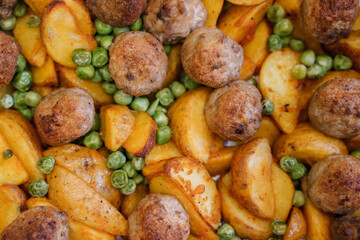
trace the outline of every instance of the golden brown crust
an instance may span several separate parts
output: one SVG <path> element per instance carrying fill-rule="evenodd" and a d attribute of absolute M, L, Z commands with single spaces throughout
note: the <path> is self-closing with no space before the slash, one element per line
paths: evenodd
<path fill-rule="evenodd" d="M 0 0 L 0 18 L 3 19 L 8 19 L 6 18 L 10 17 L 17 2 L 17 0 Z"/>
<path fill-rule="evenodd" d="M 53 207 L 42 206 L 32 208 L 24 212 L 4 230 L 1 235 L 1 240 L 17 240 L 21 239 L 34 240 L 69 240 L 69 231 L 67 223 L 67 218 L 65 212 L 60 212 L 56 211 Z"/>
<path fill-rule="evenodd" d="M 109 70 L 115 82 L 118 89 L 122 89 L 126 93 L 135 96 L 147 95 L 160 89 L 166 77 L 168 68 L 168 58 L 163 47 L 159 41 L 149 33 L 138 31 L 132 31 L 120 34 L 115 39 L 110 49 L 110 55 Z"/>
<path fill-rule="evenodd" d="M 330 231 L 331 233 L 331 239 L 334 240 L 356 240 L 360 239 L 360 218 L 356 216 L 347 215 L 336 219 L 331 225 Z"/>
<path fill-rule="evenodd" d="M 262 112 L 261 95 L 258 89 L 254 86 L 244 81 L 240 80 L 231 83 L 221 88 L 217 89 L 213 92 L 210 95 L 205 108 L 205 115 L 206 121 L 210 129 L 221 137 L 225 139 L 242 141 L 247 139 L 256 133 L 260 126 L 262 117 L 261 116 Z"/>
<path fill-rule="evenodd" d="M 314 127 L 321 131 L 327 135 L 336 138 L 350 138 L 360 134 L 360 80 L 354 79 L 333 79 L 322 84 L 315 93 L 309 105 L 309 117 Z"/>
<path fill-rule="evenodd" d="M 83 90 L 78 88 L 61 88 L 51 92 L 51 93 L 42 99 L 36 109 L 34 119 L 39 135 L 43 138 L 46 143 L 52 146 L 56 146 L 70 142 L 86 134 L 91 128 L 93 124 L 95 113 L 94 102 L 90 95 Z"/>
<path fill-rule="evenodd" d="M 305 34 L 315 41 L 326 44 L 333 43 L 349 35 L 354 24 L 358 14 L 359 4 L 358 0 L 319 0 L 303 0 L 301 6 L 302 23 Z"/>
<path fill-rule="evenodd" d="M 356 210 L 356 209 L 360 208 L 360 160 L 349 155 L 331 155 L 316 163 L 311 169 L 308 178 L 308 183 L 309 183 L 307 191 L 309 197 L 312 203 L 317 207 L 327 212 L 337 214 L 341 214 Z"/>

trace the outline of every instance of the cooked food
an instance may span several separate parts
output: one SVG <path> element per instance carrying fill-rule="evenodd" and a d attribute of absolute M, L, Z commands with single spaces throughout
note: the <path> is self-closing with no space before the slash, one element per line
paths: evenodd
<path fill-rule="evenodd" d="M 336 138 L 350 138 L 360 134 L 360 110 L 359 106 L 360 100 L 360 80 L 354 79 L 335 79 L 324 83 L 316 91 L 310 103 L 308 114 L 313 126 L 328 136 Z"/>
<path fill-rule="evenodd" d="M 0 32 L 0 89 L 4 87 L 10 83 L 15 73 L 17 66 L 16 67 L 18 56 L 21 50 L 21 46 L 14 41 L 10 36 L 1 31 Z"/>
<path fill-rule="evenodd" d="M 301 4 L 301 10 L 302 22 L 305 34 L 313 40 L 320 43 L 329 44 L 333 43 L 349 35 L 354 24 L 358 14 L 359 4 L 359 0 L 341 0 L 343 1 L 335 0 L 322 1 L 316 0 L 303 0 Z"/>
<path fill-rule="evenodd" d="M 214 88 L 218 88 L 223 86 L 230 82 L 237 80 L 241 77 L 239 72 L 242 68 L 243 62 L 243 50 L 241 46 L 231 38 L 225 35 L 218 29 L 211 27 L 203 27 L 195 30 L 186 38 L 181 51 L 181 59 L 183 67 L 186 73 L 190 78 L 192 80 L 198 83 Z"/>
<path fill-rule="evenodd" d="M 42 99 L 36 109 L 34 118 L 36 126 L 40 136 L 43 138 L 46 143 L 52 146 L 56 146 L 70 142 L 86 134 L 91 128 L 93 124 L 95 113 L 94 102 L 90 95 L 83 90 L 78 88 L 61 88 L 51 92 L 51 93 Z"/>
<path fill-rule="evenodd" d="M 147 2 L 147 0 L 125 0 L 121 1 L 115 0 L 107 0 L 103 1 L 95 0 L 86 0 L 86 4 L 92 14 L 93 14 L 97 17 L 102 21 L 113 26 L 120 27 L 126 26 L 131 24 L 135 22 L 140 16 L 144 10 Z"/>
<path fill-rule="evenodd" d="M 224 139 L 241 141 L 249 138 L 256 133 L 260 126 L 262 117 L 261 116 L 262 112 L 261 95 L 258 89 L 253 85 L 244 81 L 241 80 L 233 82 L 212 92 L 209 97 L 205 109 L 205 118 L 210 130 L 214 132 Z"/>
<path fill-rule="evenodd" d="M 7 228 L 2 231 L 1 238 L 3 240 L 16 240 L 20 239 L 35 240 L 41 239 L 62 240 L 69 240 L 69 231 L 67 223 L 67 217 L 65 212 L 58 212 L 55 208 L 51 207 L 34 207 L 20 214 L 18 218 L 10 224 Z"/>
<path fill-rule="evenodd" d="M 159 194 L 149 194 L 139 203 L 135 210 L 129 217 L 129 236 L 130 240 L 154 239 L 173 240 L 186 240 L 190 233 L 189 217 L 180 203 L 175 197 L 169 195 Z"/>
<path fill-rule="evenodd" d="M 169 44 L 174 44 L 186 38 L 191 32 L 200 27 L 204 26 L 207 16 L 207 12 L 204 5 L 201 0 L 150 0 L 148 5 L 144 13 L 144 28 L 162 42 Z"/>
<path fill-rule="evenodd" d="M 327 212 L 337 214 L 341 214 L 356 210 L 356 209 L 360 208 L 360 193 L 358 190 L 360 187 L 360 181 L 359 177 L 360 171 L 360 160 L 354 157 L 347 155 L 331 155 L 313 165 L 309 173 L 308 180 L 309 185 L 307 191 L 309 197 L 312 203 L 317 207 Z"/>
<path fill-rule="evenodd" d="M 360 217 L 348 215 L 336 219 L 331 225 L 331 239 L 338 240 L 356 240 L 360 238 Z"/>
<path fill-rule="evenodd" d="M 16 5 L 17 1 L 18 0 L 4 0 L 0 1 L 0 18 L 3 19 L 7 19 L 12 14 L 14 6 Z"/>
<path fill-rule="evenodd" d="M 133 31 L 120 34 L 115 39 L 110 49 L 110 55 L 109 70 L 111 75 L 115 82 L 118 89 L 123 89 L 124 92 L 130 95 L 139 96 L 150 94 L 160 89 L 166 77 L 168 68 L 168 59 L 164 49 L 160 42 L 149 33 L 138 31 Z"/>

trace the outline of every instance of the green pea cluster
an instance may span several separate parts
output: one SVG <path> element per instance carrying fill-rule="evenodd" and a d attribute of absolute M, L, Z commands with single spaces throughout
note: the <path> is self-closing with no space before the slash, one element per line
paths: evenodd
<path fill-rule="evenodd" d="M 240 240 L 242 239 L 237 236 L 236 235 L 235 230 L 231 225 L 227 223 L 223 223 L 222 225 L 218 227 L 217 232 L 217 236 L 218 236 L 220 240 Z"/>
<path fill-rule="evenodd" d="M 6 19 L 1 19 L 0 22 L 0 29 L 6 32 L 11 31 L 15 28 L 17 20 L 16 18 L 19 17 L 23 17 L 27 12 L 27 5 L 22 1 L 18 1 L 13 10 L 13 14 L 11 15 Z"/>
<path fill-rule="evenodd" d="M 280 159 L 280 166 L 283 171 L 287 172 L 290 178 L 295 181 L 301 179 L 305 175 L 307 170 L 305 166 L 301 163 L 297 161 L 294 157 L 289 156 L 285 156 Z"/>

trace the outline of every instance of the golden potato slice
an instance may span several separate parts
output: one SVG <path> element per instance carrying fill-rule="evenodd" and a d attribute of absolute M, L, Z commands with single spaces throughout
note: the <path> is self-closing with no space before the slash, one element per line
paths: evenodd
<path fill-rule="evenodd" d="M 153 148 L 145 157 L 145 161 L 146 165 L 151 164 L 152 164 L 165 160 L 177 157 L 181 157 L 183 156 L 179 149 L 177 147 L 175 143 L 171 139 L 168 143 L 160 145 L 161 144 L 155 144 Z"/>
<path fill-rule="evenodd" d="M 67 67 L 75 68 L 76 66 L 71 57 L 73 50 L 80 48 L 91 51 L 98 46 L 94 38 L 90 35 L 81 31 L 76 18 L 65 2 L 59 1 L 54 1 L 48 5 L 44 11 L 42 21 L 40 26 L 41 34 L 44 43 L 48 54 L 52 57 L 53 60 Z"/>
<path fill-rule="evenodd" d="M 256 5 L 261 3 L 265 1 L 266 0 L 229 0 L 227 1 L 235 5 Z"/>
<path fill-rule="evenodd" d="M 255 63 L 251 62 L 253 61 L 251 60 L 245 56 L 243 62 L 242 70 L 240 72 L 240 80 L 247 80 L 251 78 L 254 74 L 256 69 L 256 67 Z"/>
<path fill-rule="evenodd" d="M 217 21 L 221 12 L 223 5 L 224 1 L 214 0 L 202 0 L 203 3 L 207 11 L 207 18 L 205 24 L 205 26 L 216 27 Z"/>
<path fill-rule="evenodd" d="M 281 130 L 286 133 L 290 133 L 295 129 L 300 112 L 299 101 L 301 94 L 301 90 L 299 81 L 293 77 L 292 72 L 293 67 L 300 63 L 300 53 L 294 51 L 289 48 L 284 48 L 269 55 L 264 62 L 261 68 L 259 82 L 259 87 L 264 99 L 270 99 L 274 104 L 274 111 L 272 115 L 273 118 Z"/>
<path fill-rule="evenodd" d="M 307 226 L 305 217 L 303 213 L 299 208 L 295 207 L 294 207 L 291 213 L 290 218 L 287 229 L 286 234 L 285 234 L 283 239 L 286 240 L 296 240 L 301 239 L 305 237 L 307 232 Z"/>
<path fill-rule="evenodd" d="M 204 164 L 209 173 L 213 176 L 222 174 L 226 172 L 230 167 L 231 165 L 231 161 L 234 153 L 237 149 L 237 147 L 225 147 L 219 151 L 212 154 L 210 156 L 209 160 Z"/>
<path fill-rule="evenodd" d="M 348 154 L 347 148 L 343 142 L 339 139 L 332 138 L 327 136 L 321 132 L 317 130 L 309 123 L 300 123 L 292 133 L 288 134 L 284 134 L 280 136 L 277 140 L 274 145 L 273 152 L 278 161 L 281 157 L 289 155 L 295 157 L 299 161 L 312 165 L 323 158 L 330 155 L 335 154 Z"/>
<path fill-rule="evenodd" d="M 31 90 L 37 92 L 43 97 L 49 94 L 53 89 L 53 88 L 48 86 L 44 86 L 32 85 Z"/>
<path fill-rule="evenodd" d="M 168 160 L 163 160 L 165 161 L 162 161 L 147 165 L 142 169 L 142 174 L 143 174 L 145 178 L 150 179 L 155 175 L 161 172 L 163 172 L 164 166 L 167 161 Z"/>
<path fill-rule="evenodd" d="M 359 31 L 360 29 L 360 11 L 359 9 L 359 13 L 357 18 L 353 26 L 352 31 Z"/>
<path fill-rule="evenodd" d="M 148 185 L 147 185 L 141 184 L 143 185 L 138 185 L 134 193 L 126 196 L 125 197 L 122 203 L 121 208 L 121 212 L 124 216 L 128 218 L 130 214 L 134 211 L 138 204 L 145 196 L 149 194 L 149 189 Z"/>
<path fill-rule="evenodd" d="M 271 182 L 272 170 L 272 157 L 269 142 L 266 138 L 257 138 L 243 145 L 234 153 L 231 164 L 232 186 L 232 192 L 235 199 L 251 213 L 255 216 L 266 219 L 272 219 L 275 213 L 275 199 L 272 181 Z"/>
<path fill-rule="evenodd" d="M 116 151 L 120 148 L 130 135 L 133 131 L 135 127 L 135 117 L 127 106 L 115 105 L 109 105 L 101 107 L 100 112 L 101 125 L 100 132 L 101 137 L 103 140 L 106 147 L 112 151 Z"/>
<path fill-rule="evenodd" d="M 33 84 L 40 86 L 53 86 L 58 84 L 58 80 L 54 62 L 49 55 L 48 57 L 47 55 L 44 65 L 41 67 L 37 67 L 35 66 L 31 67 L 31 71 L 33 75 Z"/>
<path fill-rule="evenodd" d="M 89 35 L 94 35 L 96 32 L 94 25 L 91 19 L 91 16 L 89 10 L 85 4 L 83 0 L 63 0 L 66 4 L 71 10 L 75 17 L 80 30 L 80 31 Z"/>
<path fill-rule="evenodd" d="M 172 49 L 169 55 L 168 56 L 169 63 L 168 66 L 168 70 L 167 75 L 164 82 L 162 86 L 162 88 L 169 86 L 171 83 L 172 82 L 178 79 L 179 79 L 181 71 L 182 66 L 181 63 L 180 55 L 181 53 L 181 49 L 182 45 L 178 44 L 172 46 Z"/>
<path fill-rule="evenodd" d="M 44 10 L 47 5 L 53 1 L 54 0 L 24 0 L 24 1 L 31 9 L 35 14 L 41 18 Z"/>

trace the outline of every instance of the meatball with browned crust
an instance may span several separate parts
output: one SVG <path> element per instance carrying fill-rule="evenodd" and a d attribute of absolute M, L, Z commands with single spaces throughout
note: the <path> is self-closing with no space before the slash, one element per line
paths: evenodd
<path fill-rule="evenodd" d="M 137 96 L 147 95 L 160 89 L 165 80 L 168 69 L 168 58 L 162 45 L 158 40 L 148 33 L 140 31 L 132 31 L 120 34 L 116 37 L 110 48 L 110 55 L 109 70 L 111 75 L 115 82 L 118 89 L 123 89 L 124 92 L 130 95 Z"/>
<path fill-rule="evenodd" d="M 145 29 L 162 42 L 169 44 L 174 44 L 186 38 L 191 32 L 200 27 L 204 26 L 206 20 L 207 12 L 205 7 L 201 0 L 150 0 L 143 16 Z"/>
<path fill-rule="evenodd" d="M 169 195 L 157 194 L 149 194 L 141 201 L 129 217 L 129 240 L 157 240 L 159 239 L 164 240 L 186 240 L 190 233 L 189 217 L 180 203 L 175 197 Z"/>
<path fill-rule="evenodd" d="M 330 229 L 331 235 L 331 240 L 356 240 L 360 239 L 360 218 L 356 216 L 347 215 L 336 219 L 331 225 Z"/>
<path fill-rule="evenodd" d="M 0 32 L 0 89 L 4 87 L 10 83 L 16 71 L 17 65 L 17 60 L 21 50 L 21 46 L 14 41 L 10 36 L 1 31 Z"/>
<path fill-rule="evenodd" d="M 130 25 L 136 21 L 141 15 L 145 9 L 147 0 L 120 0 L 122 1 L 116 0 L 86 0 L 86 4 L 89 8 L 90 12 L 102 21 L 113 26 L 117 27 L 121 27 Z"/>
<path fill-rule="evenodd" d="M 308 186 L 307 193 L 312 203 L 317 207 L 327 212 L 338 214 L 342 214 L 350 212 L 360 208 L 360 160 L 350 155 L 330 155 L 313 165 L 309 173 L 308 180 Z"/>
<path fill-rule="evenodd" d="M 249 138 L 257 132 L 260 126 L 262 117 L 262 112 L 261 95 L 258 89 L 253 85 L 241 80 L 229 84 L 212 92 L 209 97 L 205 109 L 205 115 L 206 121 L 210 129 L 221 137 L 228 140 L 237 140 L 241 141 Z"/>
<path fill-rule="evenodd" d="M 313 97 L 309 106 L 309 117 L 313 126 L 325 134 L 335 138 L 350 138 L 360 134 L 360 80 L 354 79 L 334 79 L 320 85 Z"/>
<path fill-rule="evenodd" d="M 17 0 L 0 0 L 0 18 L 5 20 L 6 19 L 10 17 L 17 2 Z"/>
<path fill-rule="evenodd" d="M 349 35 L 357 17 L 359 6 L 359 0 L 303 0 L 301 6 L 302 25 L 305 33 L 309 38 L 317 42 L 327 44 L 333 43 Z"/>
<path fill-rule="evenodd" d="M 186 38 L 181 50 L 181 59 L 184 70 L 191 80 L 209 87 L 218 88 L 223 86 L 232 81 L 239 80 L 240 76 L 239 72 L 242 68 L 243 62 L 243 49 L 239 44 L 229 37 L 225 35 L 218 29 L 211 27 L 203 27 L 195 30 Z"/>
<path fill-rule="evenodd" d="M 94 102 L 91 96 L 83 90 L 78 88 L 61 88 L 53 91 L 42 99 L 36 109 L 34 118 L 35 124 L 40 135 L 48 145 L 55 146 L 71 142 L 84 135 L 92 128 L 95 114 Z"/>
<path fill-rule="evenodd" d="M 20 214 L 17 219 L 12 222 L 7 228 L 5 228 L 1 234 L 1 239 L 4 240 L 59 240 L 69 240 L 69 230 L 67 222 L 67 218 L 65 212 L 60 212 L 56 211 L 53 207 L 41 206 L 32 208 Z"/>

